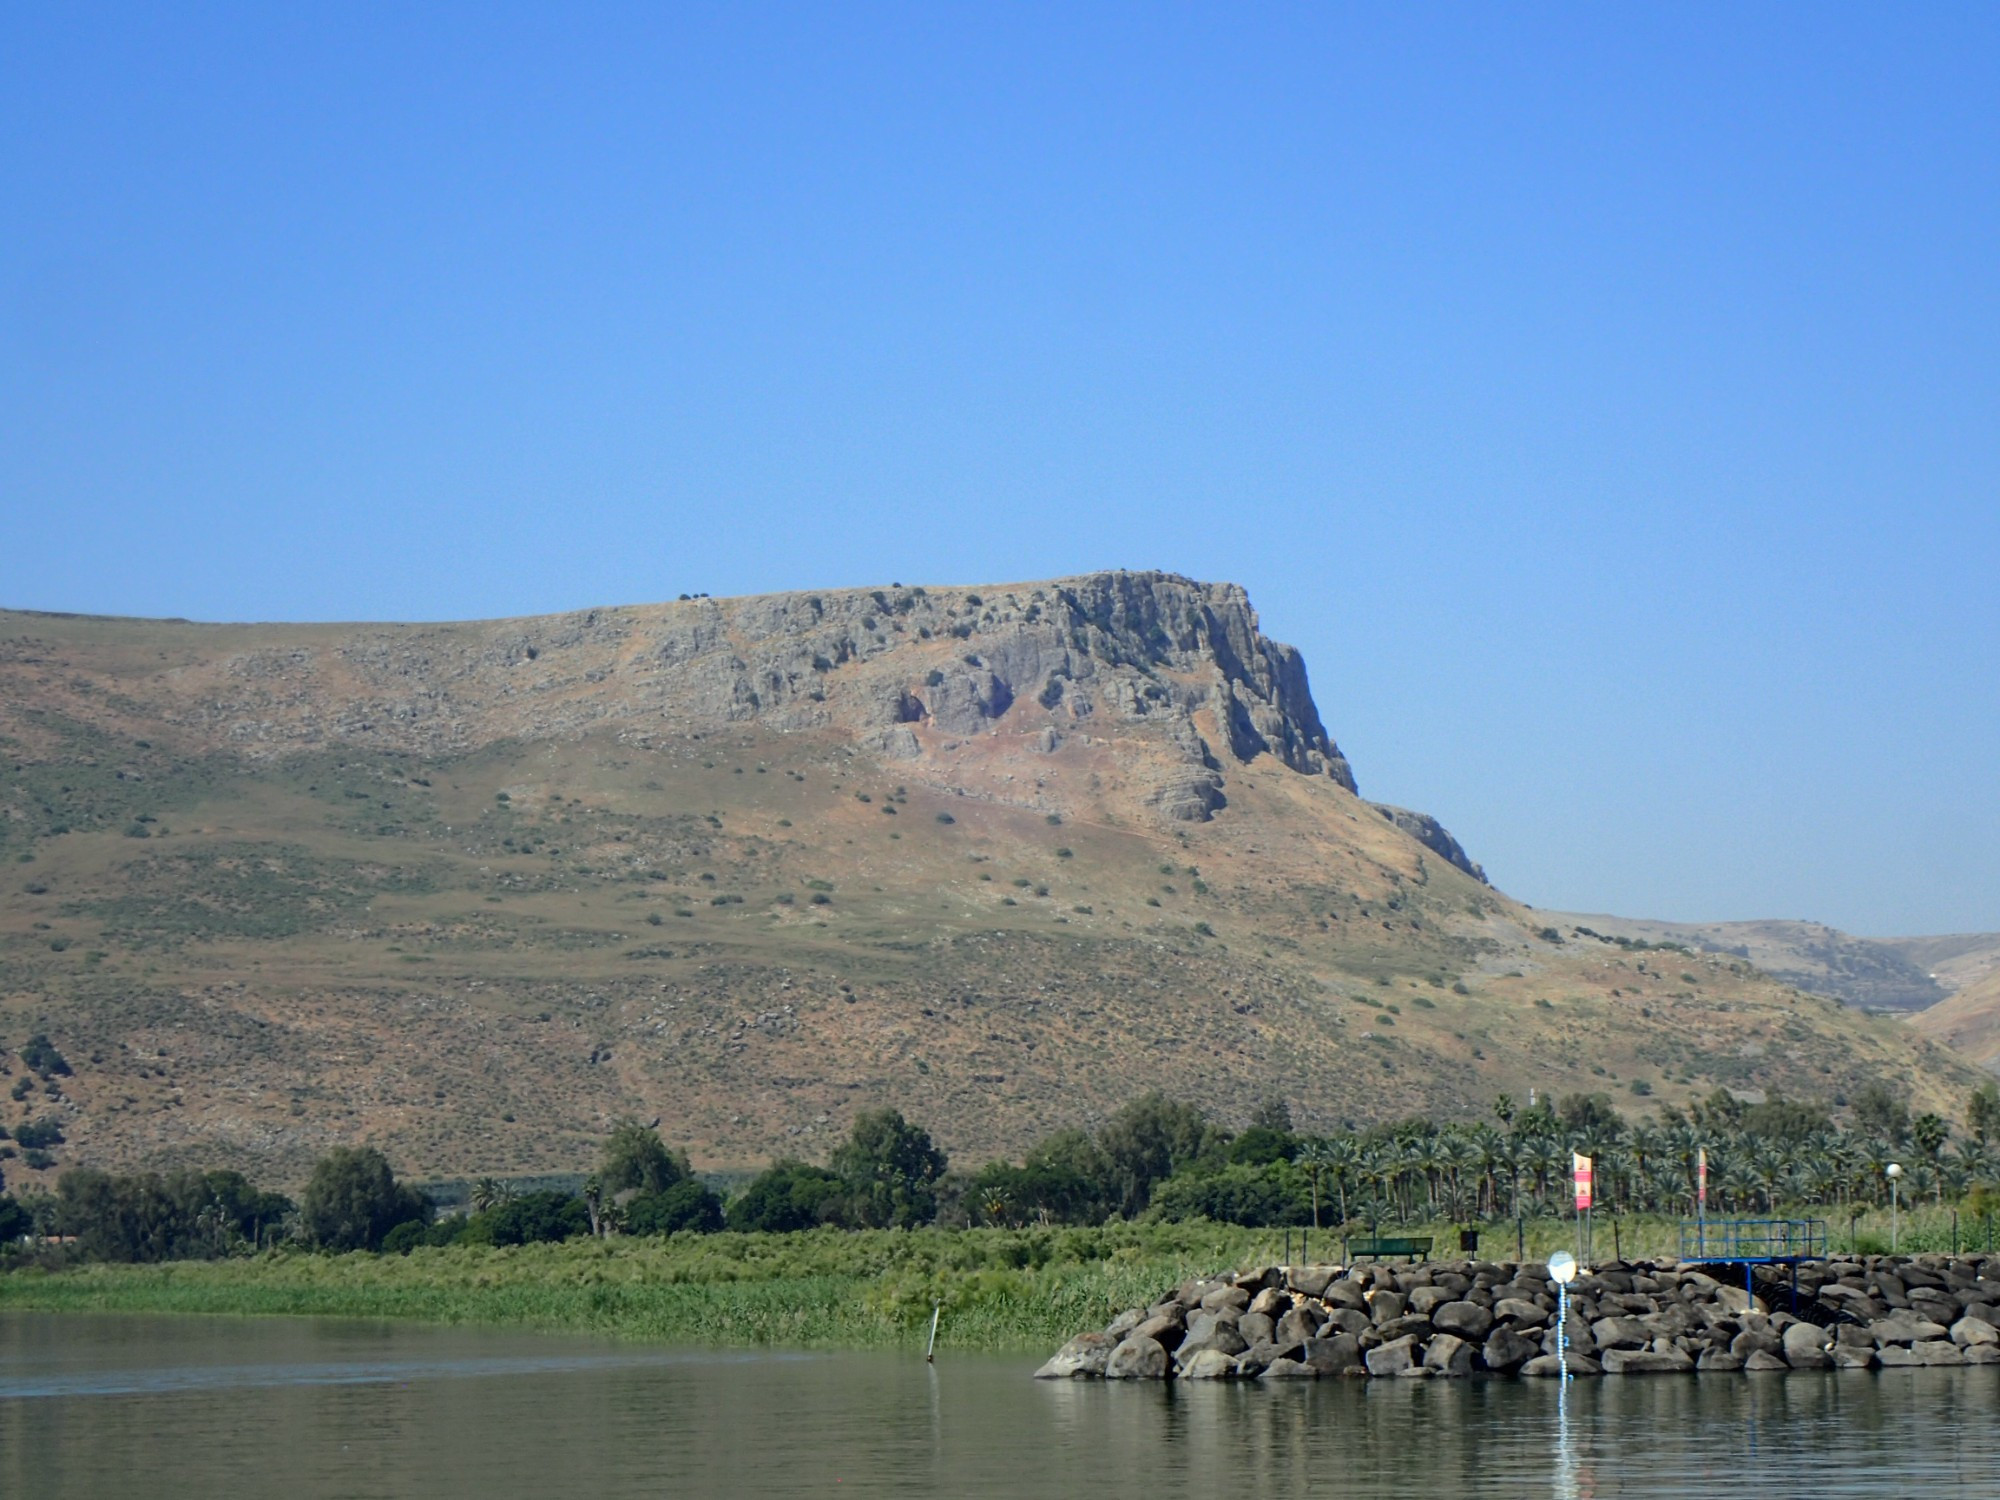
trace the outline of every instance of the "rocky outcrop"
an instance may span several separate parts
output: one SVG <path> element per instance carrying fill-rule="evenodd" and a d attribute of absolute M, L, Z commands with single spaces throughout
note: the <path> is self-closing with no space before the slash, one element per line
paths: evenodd
<path fill-rule="evenodd" d="M 1459 843 L 1437 819 L 1428 814 L 1386 804 L 1370 803 L 1385 819 L 1457 868 L 1483 883 L 1490 884 L 1482 866 L 1471 860 Z"/>
<path fill-rule="evenodd" d="M 2000 1256 L 1849 1257 L 1800 1264 L 1795 1284 L 1786 1267 L 1760 1267 L 1755 1298 L 1726 1268 L 1677 1263 L 1609 1261 L 1576 1278 L 1569 1287 L 1566 1324 L 1557 1328 L 1558 1297 L 1545 1265 L 1463 1261 L 1404 1266 L 1272 1267 L 1183 1284 L 1150 1307 L 1128 1310 L 1105 1331 L 1074 1340 L 1036 1372 L 1038 1378 L 1187 1379 L 1311 1378 L 1342 1375 L 1381 1378 L 1451 1378 L 1482 1374 L 1559 1375 L 1594 1376 L 1883 1368 L 2000 1363 Z"/>
<path fill-rule="evenodd" d="M 1078 737 L 1113 743 L 1136 768 L 1141 802 L 1166 820 L 1206 820 L 1225 804 L 1222 767 L 1268 755 L 1292 771 L 1355 788 L 1350 766 L 1321 723 L 1298 651 L 1265 637 L 1243 588 L 1157 572 L 1110 571 L 1038 583 L 986 587 L 846 589 L 588 610 L 557 616 L 440 625 L 212 626 L 152 621 L 146 628 L 166 644 L 148 673 L 106 666 L 100 681 L 83 658 L 64 683 L 35 680 L 84 721 L 114 711 L 131 724 L 260 758 L 337 745 L 425 754 L 461 752 L 490 743 L 575 736 L 607 725 L 637 734 L 699 734 L 746 723 L 781 732 L 832 730 L 891 760 L 924 762 L 994 733 L 1018 734 L 1045 754 Z M 33 633 L 16 639 L 18 668 L 39 673 Z M 0 705 L 6 701 L 8 661 L 0 657 Z"/>

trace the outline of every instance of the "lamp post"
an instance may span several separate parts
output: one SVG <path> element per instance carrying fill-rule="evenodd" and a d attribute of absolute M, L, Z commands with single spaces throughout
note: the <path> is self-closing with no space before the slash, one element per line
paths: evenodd
<path fill-rule="evenodd" d="M 1898 1183 L 1904 1169 L 1899 1163 L 1891 1162 L 1885 1168 L 1885 1174 L 1889 1182 L 1892 1201 L 1892 1235 L 1891 1254 L 1897 1253 L 1898 1241 L 1899 1218 Z"/>
<path fill-rule="evenodd" d="M 1569 1377 L 1567 1358 L 1567 1286 L 1577 1273 L 1577 1261 L 1566 1252 L 1558 1251 L 1551 1255 L 1547 1264 L 1550 1278 L 1557 1283 L 1559 1305 L 1558 1312 L 1557 1352 L 1559 1363 L 1559 1380 L 1566 1382 Z"/>

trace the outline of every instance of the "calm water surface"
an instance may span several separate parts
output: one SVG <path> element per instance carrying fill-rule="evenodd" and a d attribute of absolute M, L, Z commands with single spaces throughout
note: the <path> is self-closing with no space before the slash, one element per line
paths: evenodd
<path fill-rule="evenodd" d="M 1758 1377 L 1640 1378 L 1573 1385 L 1561 1403 L 1552 1384 L 1513 1382 L 1332 1382 L 1195 1388 L 1032 1382 L 1035 1360 L 942 1354 L 934 1370 L 912 1355 L 710 1353 L 503 1333 L 361 1323 L 0 1314 L 0 1495 L 11 1497 L 422 1497 L 426 1500 L 707 1495 L 1069 1495 L 1115 1500 L 1230 1495 L 1658 1497 L 1700 1495 L 1925 1497 L 2000 1496 L 2000 1367 Z"/>

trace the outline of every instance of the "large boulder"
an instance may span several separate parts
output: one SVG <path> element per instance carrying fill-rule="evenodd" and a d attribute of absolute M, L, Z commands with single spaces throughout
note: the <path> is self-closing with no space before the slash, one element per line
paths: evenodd
<path fill-rule="evenodd" d="M 1962 1347 L 2000 1344 L 2000 1328 L 1969 1313 L 1951 1326 L 1950 1333 L 1953 1342 Z"/>
<path fill-rule="evenodd" d="M 1250 1346 L 1273 1340 L 1275 1331 L 1275 1322 L 1269 1315 L 1252 1311 L 1242 1315 L 1235 1325 L 1239 1335 Z"/>
<path fill-rule="evenodd" d="M 1181 1362 L 1177 1368 L 1181 1379 L 1188 1380 L 1208 1380 L 1234 1378 L 1238 1371 L 1236 1358 L 1213 1348 L 1202 1350 Z"/>
<path fill-rule="evenodd" d="M 1357 1335 L 1369 1332 L 1375 1326 L 1366 1312 L 1342 1305 L 1331 1310 L 1327 1323 L 1322 1332 L 1339 1331 Z"/>
<path fill-rule="evenodd" d="M 1408 1313 L 1408 1298 L 1401 1293 L 1379 1289 L 1369 1297 L 1367 1309 L 1372 1320 L 1378 1327 L 1403 1317 Z"/>
<path fill-rule="evenodd" d="M 1169 1366 L 1168 1352 L 1159 1342 L 1151 1338 L 1130 1334 L 1113 1349 L 1107 1360 L 1104 1370 L 1105 1378 L 1117 1380 L 1139 1379 L 1158 1380 L 1167 1378 Z"/>
<path fill-rule="evenodd" d="M 1406 1335 L 1366 1352 L 1365 1361 L 1369 1374 L 1375 1378 L 1399 1376 L 1419 1364 L 1420 1356 L 1415 1336 Z"/>
<path fill-rule="evenodd" d="M 1307 1340 L 1303 1346 L 1305 1361 L 1321 1374 L 1330 1375 L 1367 1374 L 1367 1367 L 1359 1340 L 1352 1334 L 1344 1333 L 1326 1337 Z"/>
<path fill-rule="evenodd" d="M 1475 1342 L 1483 1340 L 1494 1324 L 1493 1314 L 1488 1309 L 1468 1300 L 1455 1300 L 1442 1303 L 1434 1308 L 1431 1315 L 1434 1326 L 1440 1331 Z"/>
<path fill-rule="evenodd" d="M 1249 1304 L 1248 1313 L 1269 1316 L 1274 1322 L 1290 1309 L 1293 1301 L 1288 1294 L 1276 1287 L 1265 1287 L 1257 1292 Z"/>
<path fill-rule="evenodd" d="M 1322 1297 L 1329 1283 L 1337 1276 L 1337 1268 L 1324 1266 L 1291 1268 L 1287 1278 L 1291 1291 L 1307 1297 Z"/>
<path fill-rule="evenodd" d="M 1540 1347 L 1504 1324 L 1493 1329 L 1484 1344 L 1481 1356 L 1486 1368 L 1497 1371 L 1511 1371 L 1538 1355 Z"/>
<path fill-rule="evenodd" d="M 1559 1361 L 1555 1354 L 1543 1354 L 1529 1360 L 1520 1367 L 1520 1373 L 1525 1376 L 1538 1377 L 1558 1377 L 1566 1367 L 1571 1376 L 1597 1376 L 1603 1373 L 1602 1368 L 1595 1360 L 1572 1349 L 1568 1353 L 1565 1361 Z"/>
<path fill-rule="evenodd" d="M 1118 1341 L 1101 1332 L 1089 1332 L 1072 1339 L 1035 1372 L 1035 1378 L 1046 1379 L 1075 1378 L 1097 1378 L 1103 1375 L 1110 1355 Z"/>
<path fill-rule="evenodd" d="M 1948 1338 L 1948 1331 L 1946 1327 L 1906 1312 L 1896 1312 L 1869 1325 L 1869 1329 L 1879 1348 L 1891 1345 L 1909 1345 Z"/>
<path fill-rule="evenodd" d="M 1158 1343 L 1170 1353 L 1177 1349 L 1185 1336 L 1185 1325 L 1177 1310 L 1174 1314 L 1161 1314 L 1148 1319 L 1130 1331 L 1132 1335 L 1149 1338 Z"/>
<path fill-rule="evenodd" d="M 1919 1342 L 1911 1346 L 1911 1352 L 1925 1365 L 1961 1365 L 1967 1362 L 1960 1347 L 1946 1339 L 1936 1339 Z"/>
<path fill-rule="evenodd" d="M 1604 1351 L 1616 1348 L 1642 1349 L 1650 1342 L 1651 1334 L 1636 1317 L 1614 1316 L 1599 1319 L 1591 1328 L 1593 1344 L 1597 1350 Z"/>
<path fill-rule="evenodd" d="M 1826 1330 L 1810 1323 L 1798 1322 L 1787 1326 L 1782 1336 L 1782 1355 L 1792 1369 L 1825 1368 L 1832 1363 L 1826 1348 L 1829 1340 Z"/>
<path fill-rule="evenodd" d="M 1211 1351 L 1233 1358 L 1245 1352 L 1250 1347 L 1233 1323 L 1211 1323 L 1204 1325 L 1199 1335 L 1191 1327 L 1188 1337 L 1181 1343 L 1176 1352 L 1177 1358 L 1184 1362 L 1197 1353 Z"/>
<path fill-rule="evenodd" d="M 1263 1368 L 1260 1378 L 1268 1380 L 1317 1378 L 1321 1372 L 1308 1363 L 1286 1357 L 1279 1357 Z"/>
<path fill-rule="evenodd" d="M 1784 1371 L 1790 1368 L 1782 1357 L 1759 1347 L 1744 1357 L 1742 1368 L 1747 1372 L 1776 1371 Z"/>
<path fill-rule="evenodd" d="M 1330 1307 L 1341 1307 L 1367 1313 L 1369 1305 L 1365 1288 L 1357 1281 L 1348 1276 L 1328 1282 L 1322 1294 L 1322 1300 Z"/>
<path fill-rule="evenodd" d="M 1278 1321 L 1272 1336 L 1275 1342 L 1282 1346 L 1302 1343 L 1308 1339 L 1317 1337 L 1323 1325 L 1323 1320 L 1316 1310 L 1301 1305 L 1286 1312 Z"/>
<path fill-rule="evenodd" d="M 1456 1293 L 1448 1287 L 1434 1284 L 1416 1286 L 1408 1293 L 1408 1311 L 1428 1315 L 1437 1307 L 1453 1299 Z"/>
<path fill-rule="evenodd" d="M 1730 1351 L 1746 1360 L 1754 1352 L 1777 1355 L 1783 1346 L 1781 1339 L 1767 1328 L 1744 1328 L 1730 1343 Z"/>
<path fill-rule="evenodd" d="M 1670 1345 L 1664 1349 L 1652 1350 L 1614 1347 L 1604 1352 L 1600 1359 L 1605 1375 L 1622 1374 L 1688 1373 L 1695 1369 L 1695 1361 L 1684 1352 Z"/>
<path fill-rule="evenodd" d="M 1460 1377 L 1471 1374 L 1475 1345 L 1450 1333 L 1438 1333 L 1431 1338 L 1425 1348 L 1423 1366 L 1437 1376 Z"/>
<path fill-rule="evenodd" d="M 1534 1302 L 1523 1298 L 1509 1297 L 1496 1300 L 1492 1310 L 1496 1319 L 1523 1328 L 1545 1326 L 1550 1320 L 1551 1314 Z"/>

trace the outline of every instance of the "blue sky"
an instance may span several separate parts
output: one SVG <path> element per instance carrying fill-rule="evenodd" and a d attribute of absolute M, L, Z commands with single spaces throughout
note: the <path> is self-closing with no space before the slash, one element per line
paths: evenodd
<path fill-rule="evenodd" d="M 1866 932 L 2000 929 L 2000 11 L 1990 6 L 1361 7 L 1011 6 L 345 6 L 8 7 L 0 39 L 0 603 L 46 609 L 219 618 L 445 618 L 810 586 L 1029 579 L 1119 565 L 1243 581 L 1272 633 L 1304 649 L 1322 710 L 1370 795 L 1437 812 L 1511 893 L 1537 904 L 1676 918 L 1807 916 Z"/>

